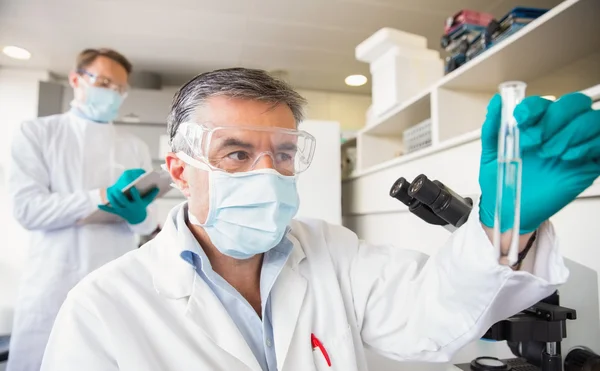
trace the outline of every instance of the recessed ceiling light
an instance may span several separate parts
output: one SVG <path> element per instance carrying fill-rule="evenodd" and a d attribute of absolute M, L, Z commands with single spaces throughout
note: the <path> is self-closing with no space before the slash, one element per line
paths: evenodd
<path fill-rule="evenodd" d="M 31 58 L 31 53 L 25 49 L 15 46 L 5 46 L 2 50 L 3 53 L 7 56 L 14 59 L 25 60 L 27 60 Z"/>
<path fill-rule="evenodd" d="M 362 75 L 351 75 L 345 78 L 345 83 L 350 86 L 361 86 L 367 83 L 367 77 L 366 77 Z"/>

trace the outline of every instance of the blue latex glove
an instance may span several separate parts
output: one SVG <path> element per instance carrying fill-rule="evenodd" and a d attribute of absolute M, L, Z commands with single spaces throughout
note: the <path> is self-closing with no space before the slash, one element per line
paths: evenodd
<path fill-rule="evenodd" d="M 519 125 L 522 157 L 521 219 L 520 234 L 530 233 L 568 204 L 593 183 L 600 174 L 600 112 L 591 108 L 592 102 L 589 97 L 580 93 L 571 93 L 554 102 L 535 96 L 526 98 L 515 108 L 514 115 Z M 492 228 L 494 223 L 496 192 L 498 132 L 500 125 L 502 99 L 497 94 L 489 103 L 486 119 L 483 125 L 481 138 L 482 146 L 479 181 L 482 194 L 480 202 L 480 220 L 486 226 Z M 503 211 L 510 217 L 515 212 L 504 206 Z"/>
<path fill-rule="evenodd" d="M 144 221 L 147 216 L 146 208 L 155 198 L 159 192 L 158 188 L 155 188 L 147 194 L 142 197 L 134 186 L 130 190 L 131 198 L 128 198 L 122 191 L 126 186 L 146 172 L 142 169 L 128 169 L 121 175 L 115 184 L 107 189 L 107 198 L 111 205 L 97 205 L 101 210 L 118 215 L 124 219 L 130 224 L 138 224 Z"/>

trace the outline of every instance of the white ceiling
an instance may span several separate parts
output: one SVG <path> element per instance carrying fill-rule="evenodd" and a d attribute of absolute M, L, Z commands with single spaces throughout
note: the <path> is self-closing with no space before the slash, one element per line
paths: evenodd
<path fill-rule="evenodd" d="M 438 50 L 445 19 L 458 10 L 467 8 L 490 12 L 498 18 L 515 6 L 524 5 L 550 8 L 561 0 L 0 0 L 0 45 L 19 45 L 31 51 L 34 56 L 28 62 L 16 61 L 0 56 L 0 65 L 23 66 L 48 69 L 63 76 L 71 69 L 75 55 L 84 48 L 105 46 L 117 49 L 133 61 L 135 69 L 160 73 L 165 84 L 179 84 L 196 74 L 216 68 L 240 66 L 287 71 L 289 81 L 298 88 L 364 93 L 370 93 L 369 85 L 357 88 L 346 87 L 343 81 L 346 75 L 360 73 L 369 76 L 369 66 L 354 59 L 354 47 L 382 27 L 391 27 L 426 36 L 430 47 Z"/>

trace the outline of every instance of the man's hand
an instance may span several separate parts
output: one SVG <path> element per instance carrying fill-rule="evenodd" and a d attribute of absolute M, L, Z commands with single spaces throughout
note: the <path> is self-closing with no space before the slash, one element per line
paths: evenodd
<path fill-rule="evenodd" d="M 144 169 L 129 169 L 124 172 L 114 185 L 106 189 L 104 197 L 110 202 L 110 206 L 106 205 L 99 205 L 98 208 L 104 211 L 118 215 L 124 219 L 130 224 L 138 224 L 144 221 L 147 215 L 146 208 L 155 198 L 158 194 L 159 190 L 155 188 L 147 194 L 142 197 L 134 186 L 129 190 L 131 198 L 128 198 L 122 191 L 126 186 L 145 173 Z"/>
<path fill-rule="evenodd" d="M 514 114 L 520 129 L 520 139 L 522 155 L 522 172 L 520 234 L 525 236 L 538 228 L 540 224 L 551 217 L 568 204 L 593 183 L 600 174 L 600 112 L 591 108 L 592 102 L 590 98 L 580 93 L 571 93 L 554 102 L 535 96 L 526 98 L 516 107 Z M 479 181 L 482 193 L 479 212 L 481 223 L 488 228 L 493 228 L 496 197 L 497 151 L 502 102 L 498 94 L 489 103 L 486 119 L 483 125 L 481 138 L 482 148 Z M 501 208 L 510 215 L 515 213 L 510 206 Z M 524 247 L 528 238 L 523 237 L 521 247 Z"/>

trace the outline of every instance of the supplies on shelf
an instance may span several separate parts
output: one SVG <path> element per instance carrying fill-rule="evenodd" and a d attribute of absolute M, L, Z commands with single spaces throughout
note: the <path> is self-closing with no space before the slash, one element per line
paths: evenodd
<path fill-rule="evenodd" d="M 448 54 L 445 60 L 445 74 L 450 73 L 511 35 L 517 32 L 529 23 L 545 13 L 547 9 L 516 7 L 498 21 L 489 14 L 467 10 L 462 10 L 447 20 L 444 34 L 441 38 L 441 45 Z"/>
<path fill-rule="evenodd" d="M 445 25 L 444 34 L 441 38 L 441 46 L 450 55 L 446 58 L 445 69 L 445 73 L 449 73 L 467 62 L 466 54 L 469 47 L 473 41 L 484 32 L 487 26 L 494 18 L 491 14 L 469 10 L 462 10 L 448 18 Z"/>
<path fill-rule="evenodd" d="M 469 10 L 461 10 L 451 17 L 447 17 L 446 24 L 444 30 L 445 35 L 450 35 L 463 25 L 478 25 L 484 27 L 492 20 L 494 19 L 493 15 L 486 13 Z"/>
<path fill-rule="evenodd" d="M 403 102 L 424 90 L 443 76 L 443 62 L 438 51 L 428 49 L 425 37 L 387 28 L 380 30 L 356 47 L 355 54 L 357 60 L 370 64 L 372 91 L 372 106 L 369 113 L 371 119 L 366 121 L 372 122 L 383 115 L 391 108 Z"/>
<path fill-rule="evenodd" d="M 452 16 L 447 19 L 444 34 L 441 39 L 441 45 L 447 52 L 454 53 L 463 50 L 465 44 L 469 45 L 474 38 L 484 31 L 487 26 L 494 18 L 491 14 L 467 10 L 463 10 Z"/>
<path fill-rule="evenodd" d="M 413 126 L 407 129 L 403 132 L 403 154 L 407 154 L 430 146 L 432 143 L 431 119 L 429 118 L 416 125 Z"/>

